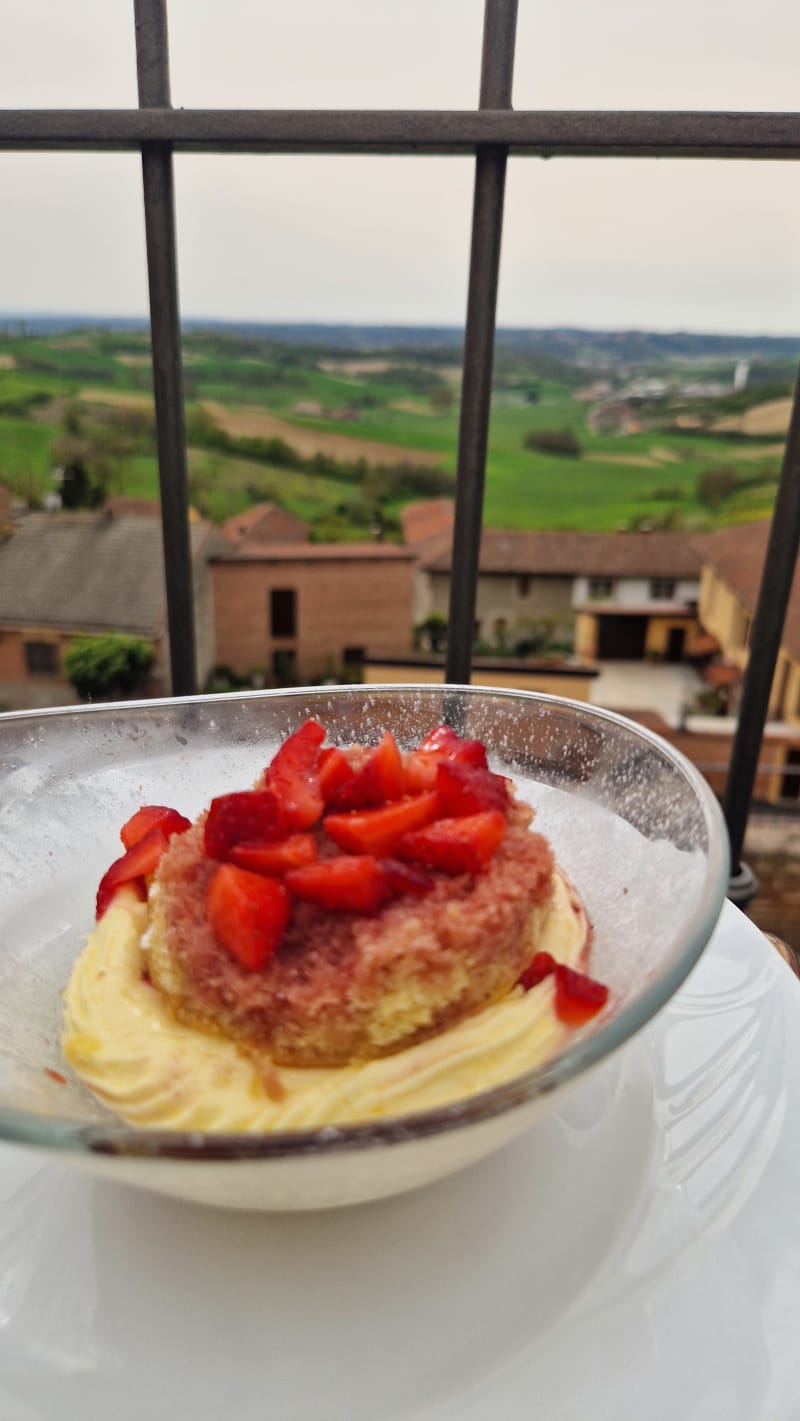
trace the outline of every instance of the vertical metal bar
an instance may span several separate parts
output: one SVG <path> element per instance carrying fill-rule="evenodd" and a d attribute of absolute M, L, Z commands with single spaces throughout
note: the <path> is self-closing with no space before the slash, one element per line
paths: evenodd
<path fill-rule="evenodd" d="M 194 694 L 197 683 L 185 425 L 177 271 L 172 152 L 169 144 L 149 143 L 142 146 L 142 164 L 157 442 L 162 519 L 172 695 Z M 134 0 L 139 107 L 170 107 L 170 95 L 166 0 Z"/>
<path fill-rule="evenodd" d="M 741 869 L 741 856 L 774 675 L 800 544 L 800 374 L 795 387 L 794 401 L 750 639 L 751 649 L 745 674 L 737 725 L 722 804 L 731 843 L 731 862 L 734 879 Z"/>
<path fill-rule="evenodd" d="M 461 396 L 456 501 L 451 566 L 446 681 L 465 683 L 470 681 L 488 437 L 505 180 L 508 149 L 501 145 L 479 150 L 476 157 L 469 283 Z M 517 0 L 485 0 L 480 96 L 480 108 L 510 108 L 517 12 Z"/>

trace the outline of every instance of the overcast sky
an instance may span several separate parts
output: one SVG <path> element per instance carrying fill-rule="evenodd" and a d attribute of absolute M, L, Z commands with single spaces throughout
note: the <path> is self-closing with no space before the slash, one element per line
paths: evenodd
<path fill-rule="evenodd" d="M 519 159 L 509 165 L 498 318 L 503 325 L 575 325 L 800 334 L 800 165 L 782 163 Z M 460 324 L 464 319 L 473 164 L 469 158 L 279 157 L 177 157 L 176 178 L 181 304 L 184 317 Z M 180 107 L 474 107 L 477 102 L 482 15 L 480 0 L 169 0 L 173 104 Z M 593 0 L 520 0 L 514 103 L 517 109 L 573 107 L 790 110 L 799 108 L 800 4 L 785 0 Z M 1 154 L 0 159 L 0 311 L 139 315 L 147 311 L 140 164 L 136 155 Z M 0 97 L 6 107 L 136 106 L 133 0 L 0 0 Z"/>

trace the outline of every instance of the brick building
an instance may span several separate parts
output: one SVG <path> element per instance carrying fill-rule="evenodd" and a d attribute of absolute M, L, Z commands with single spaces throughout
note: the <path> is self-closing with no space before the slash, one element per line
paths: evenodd
<path fill-rule="evenodd" d="M 378 543 L 349 544 L 265 543 L 248 537 L 218 553 L 212 561 L 217 659 L 241 677 L 262 669 L 268 684 L 317 681 L 361 664 L 369 648 L 378 645 L 397 654 L 408 650 L 411 644 L 414 555 L 408 548 Z"/>
<path fill-rule="evenodd" d="M 161 527 L 155 504 L 144 513 L 116 513 L 109 507 L 98 513 L 30 513 L 20 520 L 0 547 L 0 702 L 12 710 L 70 704 L 77 698 L 63 671 L 63 655 L 76 635 L 121 632 L 141 637 L 154 645 L 155 661 L 147 694 L 170 694 L 169 661 Z M 220 538 L 211 525 L 195 518 L 190 525 L 199 672 L 204 679 L 214 661 L 209 555 Z"/>

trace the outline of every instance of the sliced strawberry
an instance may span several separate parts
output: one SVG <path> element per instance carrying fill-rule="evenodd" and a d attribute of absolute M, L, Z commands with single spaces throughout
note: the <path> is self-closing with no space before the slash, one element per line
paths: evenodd
<path fill-rule="evenodd" d="M 479 768 L 487 769 L 487 758 L 485 746 L 479 740 L 463 740 L 447 726 L 441 725 L 425 737 L 418 748 L 406 756 L 404 762 L 404 785 L 407 793 L 419 793 L 436 787 L 436 776 L 438 765 L 443 762 L 465 764 Z"/>
<path fill-rule="evenodd" d="M 140 807 L 122 827 L 120 837 L 125 848 L 128 849 L 138 842 L 154 827 L 160 827 L 167 836 L 177 833 L 182 833 L 191 827 L 191 821 L 174 809 L 163 806 L 148 805 Z"/>
<path fill-rule="evenodd" d="M 405 781 L 402 758 L 393 735 L 387 731 L 364 765 L 333 795 L 330 806 L 336 814 L 355 809 L 380 807 L 401 797 L 405 791 Z"/>
<path fill-rule="evenodd" d="M 379 856 L 392 853 L 396 844 L 403 835 L 433 821 L 440 812 L 438 796 L 434 791 L 411 798 L 397 800 L 377 809 L 350 812 L 345 814 L 330 814 L 323 821 L 323 827 L 339 848 L 348 853 L 364 853 Z"/>
<path fill-rule="evenodd" d="M 485 745 L 477 739 L 462 739 L 448 726 L 440 725 L 420 742 L 418 750 L 424 753 L 432 753 L 441 758 L 483 767 L 487 767 L 487 755 Z"/>
<path fill-rule="evenodd" d="M 344 911 L 369 914 L 379 911 L 392 895 L 391 885 L 382 864 L 375 857 L 364 855 L 355 856 L 341 855 L 308 866 L 289 871 L 285 877 L 285 882 L 290 891 L 298 897 L 315 903 L 329 911 Z"/>
<path fill-rule="evenodd" d="M 429 867 L 448 873 L 477 873 L 489 862 L 502 841 L 506 828 L 506 818 L 499 810 L 489 810 L 474 815 L 455 818 L 443 818 L 419 830 L 409 833 L 400 840 L 396 849 L 398 856 L 418 861 Z"/>
<path fill-rule="evenodd" d="M 234 845 L 229 852 L 229 861 L 252 872 L 275 876 L 280 876 L 290 869 L 300 867 L 315 862 L 317 858 L 316 840 L 312 834 L 296 834 L 273 843 L 243 843 Z"/>
<path fill-rule="evenodd" d="M 404 788 L 406 793 L 414 795 L 435 789 L 437 770 L 442 758 L 439 752 L 418 750 L 409 753 L 405 756 L 403 762 Z"/>
<path fill-rule="evenodd" d="M 353 778 L 355 772 L 343 751 L 337 747 L 330 746 L 320 750 L 318 765 L 318 776 L 321 792 L 327 805 L 338 790 L 349 780 Z"/>
<path fill-rule="evenodd" d="M 555 1007 L 557 1015 L 566 1024 L 573 1027 L 578 1027 L 586 1023 L 605 1006 L 609 995 L 608 987 L 592 978 L 558 963 L 555 968 Z"/>
<path fill-rule="evenodd" d="M 472 815 L 486 810 L 497 809 L 505 813 L 510 805 L 506 780 L 487 769 L 467 763 L 445 760 L 437 765 L 436 790 L 441 803 L 443 816 Z"/>
<path fill-rule="evenodd" d="M 219 860 L 226 860 L 235 843 L 269 842 L 282 838 L 286 832 L 286 818 L 282 804 L 272 789 L 228 793 L 212 800 L 204 826 L 204 845 L 207 856 Z"/>
<path fill-rule="evenodd" d="M 554 972 L 557 963 L 550 953 L 541 950 L 535 954 L 528 966 L 519 977 L 518 984 L 528 991 Z"/>
<path fill-rule="evenodd" d="M 324 802 L 319 776 L 320 748 L 325 736 L 324 726 L 310 718 L 281 745 L 266 771 L 265 782 L 267 787 L 275 792 L 283 807 L 288 828 L 293 831 L 303 831 L 315 824 L 323 812 Z"/>
<path fill-rule="evenodd" d="M 430 751 L 449 753 L 461 743 L 461 739 L 451 727 L 445 724 L 441 724 L 430 732 L 420 741 L 418 749 L 425 752 Z"/>
<path fill-rule="evenodd" d="M 401 895 L 408 893 L 418 896 L 431 891 L 434 886 L 434 880 L 428 871 L 418 865 L 392 858 L 382 858 L 380 862 L 388 885 L 394 894 Z"/>
<path fill-rule="evenodd" d="M 155 871 L 168 844 L 168 837 L 157 825 L 112 864 L 101 879 L 96 898 L 96 919 L 100 919 L 107 909 L 118 888 L 129 883 L 143 896 L 144 878 Z"/>
<path fill-rule="evenodd" d="M 216 938 L 243 967 L 250 971 L 260 970 L 276 951 L 289 923 L 292 908 L 289 895 L 282 883 L 274 879 L 251 873 L 233 864 L 222 864 L 216 871 L 209 885 L 206 904 L 209 923 Z"/>

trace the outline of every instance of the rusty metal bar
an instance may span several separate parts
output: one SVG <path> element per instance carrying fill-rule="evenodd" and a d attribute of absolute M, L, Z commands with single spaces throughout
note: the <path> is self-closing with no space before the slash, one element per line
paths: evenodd
<path fill-rule="evenodd" d="M 742 873 L 741 857 L 752 794 L 759 768 L 758 761 L 787 608 L 800 546 L 800 379 L 799 375 L 795 388 L 793 406 L 750 638 L 750 652 L 744 678 L 737 723 L 723 798 L 723 808 L 730 838 L 733 881 Z M 757 891 L 744 872 L 741 901 L 745 902 Z"/>
<path fill-rule="evenodd" d="M 472 226 L 472 238 L 461 393 L 456 498 L 448 625 L 448 640 L 445 678 L 449 682 L 466 683 L 470 682 L 490 410 L 507 148 L 493 145 L 479 150 L 476 157 Z M 481 107 L 500 108 L 511 104 L 517 0 L 487 0 L 485 9 L 480 96 Z"/>
<path fill-rule="evenodd" d="M 645 157 L 737 159 L 796 159 L 800 157 L 800 113 L 754 113 L 647 111 L 513 111 L 498 104 L 486 106 L 482 111 L 435 111 L 244 110 L 172 109 L 164 103 L 153 103 L 136 110 L 0 110 L 0 149 L 138 151 L 144 143 L 169 144 L 174 152 L 328 152 L 471 154 L 481 145 L 501 145 L 516 155 L 547 157 Z M 149 10 L 150 0 L 144 0 L 136 9 Z"/>
<path fill-rule="evenodd" d="M 176 249 L 172 154 L 169 142 L 147 142 L 141 145 L 155 406 L 172 695 L 194 694 L 197 688 L 191 547 L 189 522 L 184 403 Z M 169 69 L 165 0 L 134 0 L 139 101 L 143 108 L 169 105 Z"/>

